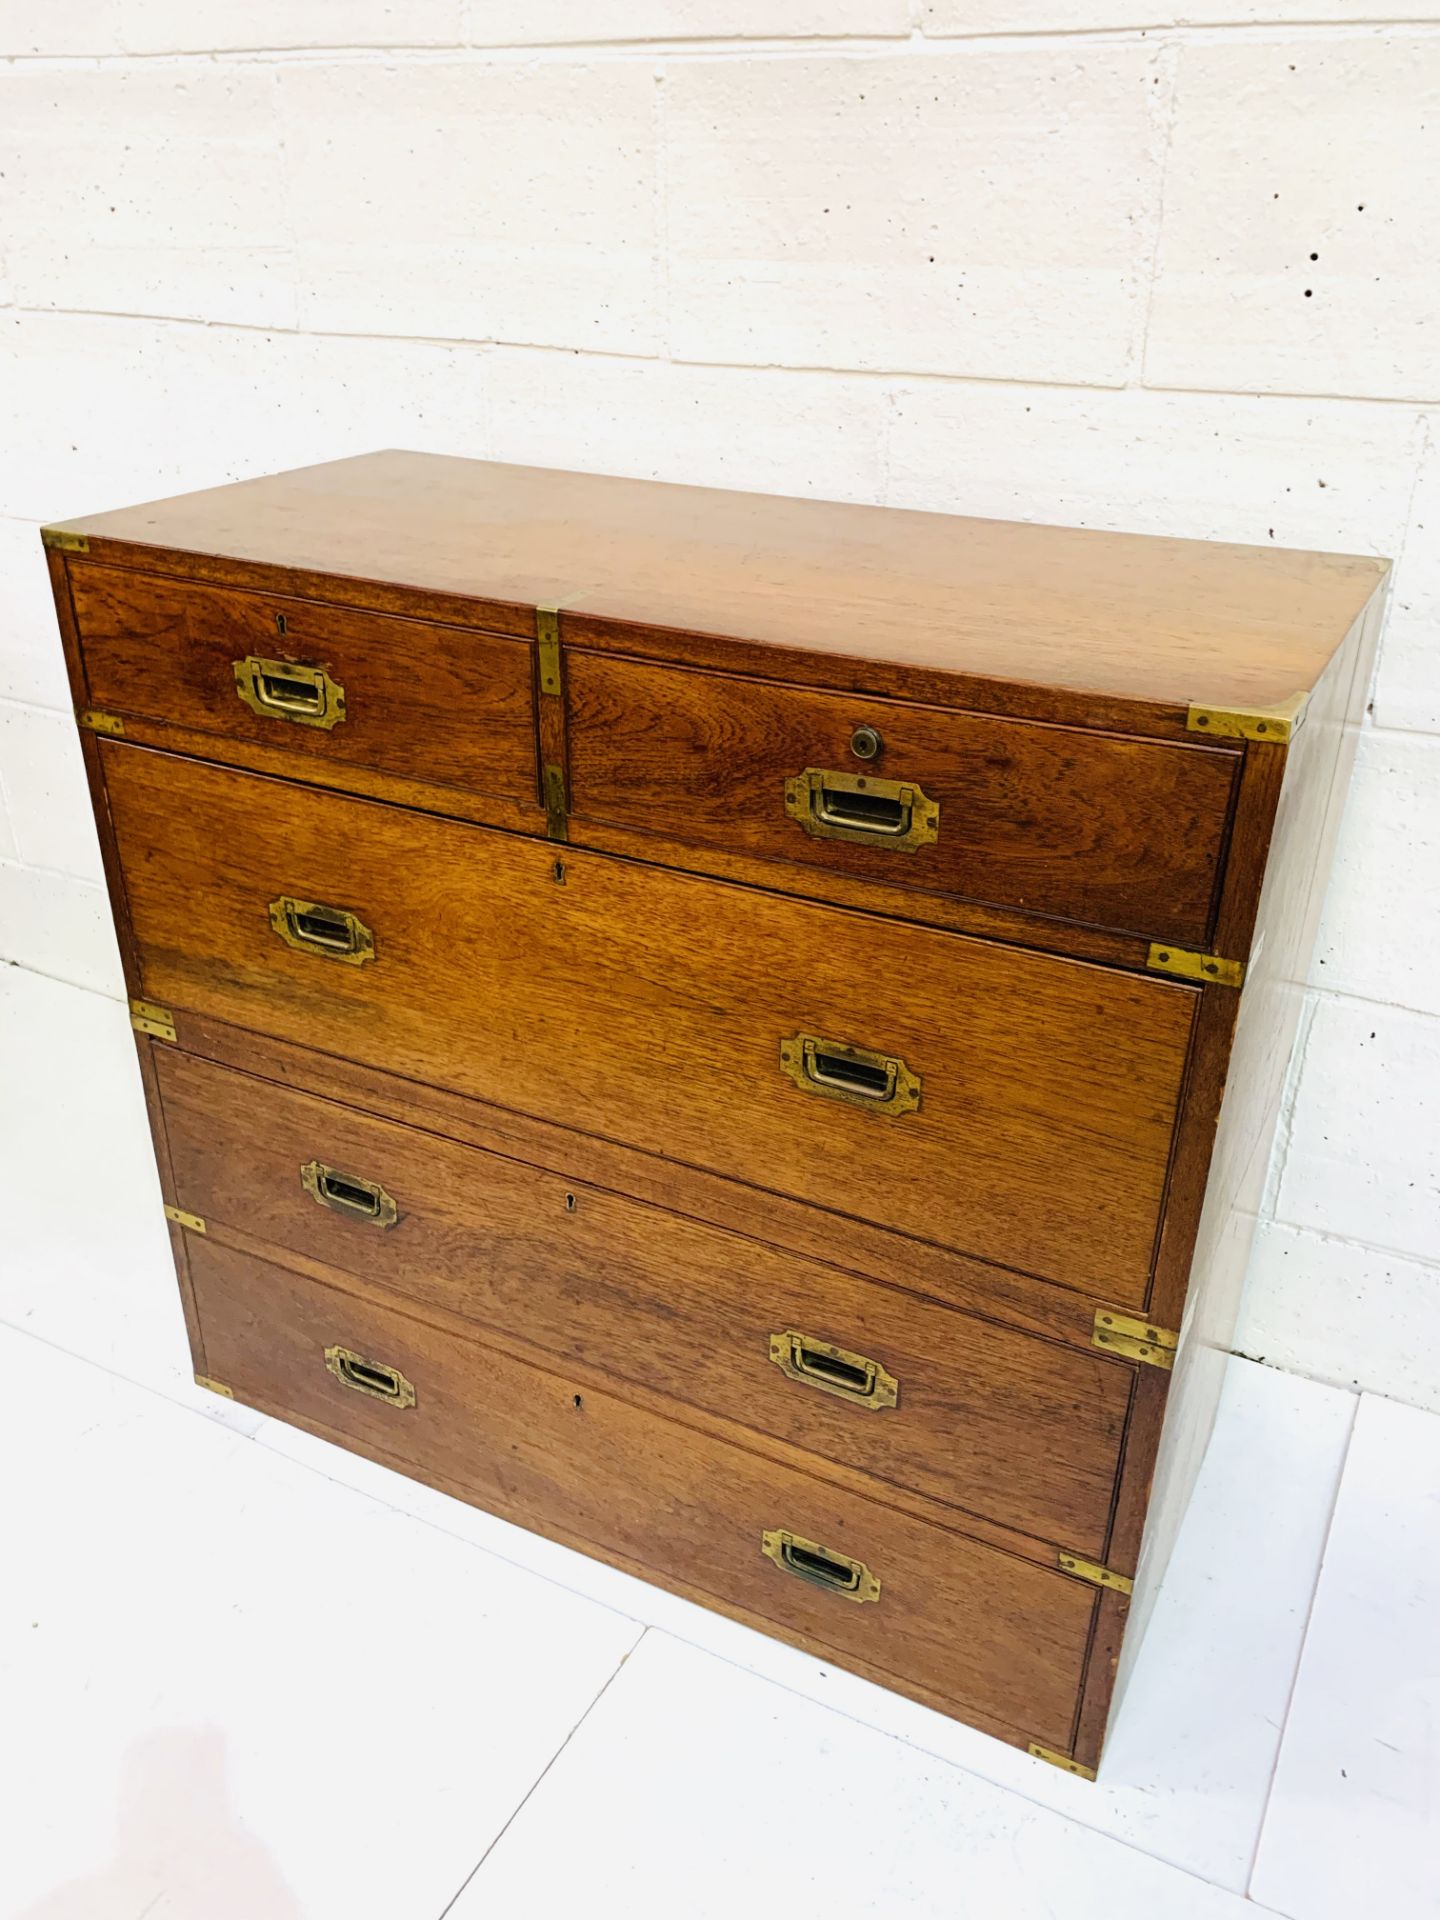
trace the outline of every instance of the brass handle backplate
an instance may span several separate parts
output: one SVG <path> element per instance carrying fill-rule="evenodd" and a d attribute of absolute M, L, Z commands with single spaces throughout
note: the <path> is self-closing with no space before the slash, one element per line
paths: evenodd
<path fill-rule="evenodd" d="M 898 1382 L 880 1363 L 792 1329 L 770 1335 L 769 1357 L 788 1377 L 871 1411 L 896 1407 L 899 1395 Z"/>
<path fill-rule="evenodd" d="M 809 768 L 785 781 L 785 807 L 790 818 L 810 836 L 913 852 L 938 840 L 940 808 L 914 781 L 885 780 L 874 775 Z"/>
<path fill-rule="evenodd" d="M 271 929 L 286 944 L 298 950 L 357 965 L 375 960 L 375 943 L 373 933 L 354 913 L 342 908 L 283 895 L 268 904 Z"/>
<path fill-rule="evenodd" d="M 313 1160 L 301 1166 L 300 1175 L 303 1187 L 317 1203 L 345 1217 L 387 1228 L 396 1224 L 398 1213 L 396 1202 L 381 1185 L 346 1173 Z"/>
<path fill-rule="evenodd" d="M 840 1554 L 781 1528 L 762 1532 L 761 1552 L 783 1570 L 811 1584 L 856 1602 L 879 1601 L 882 1583 L 862 1561 Z"/>
<path fill-rule="evenodd" d="M 237 694 L 244 704 L 261 716 L 328 730 L 345 720 L 345 691 L 323 668 L 313 665 L 250 655 L 233 663 Z"/>
<path fill-rule="evenodd" d="M 382 1400 L 397 1408 L 410 1408 L 416 1405 L 415 1388 L 397 1368 L 367 1359 L 351 1350 L 338 1346 L 325 1348 L 325 1367 L 346 1387 Z"/>
<path fill-rule="evenodd" d="M 901 1115 L 919 1110 L 923 1080 L 907 1067 L 903 1059 L 837 1041 L 802 1033 L 781 1039 L 779 1050 L 780 1069 L 804 1091 L 885 1114 Z"/>

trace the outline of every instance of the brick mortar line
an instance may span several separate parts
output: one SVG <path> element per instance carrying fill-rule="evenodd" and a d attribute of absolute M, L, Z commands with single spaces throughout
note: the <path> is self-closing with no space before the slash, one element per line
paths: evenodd
<path fill-rule="evenodd" d="M 1275 1227 L 1291 1233 L 1302 1234 L 1324 1241 L 1333 1241 L 1345 1247 L 1351 1247 L 1386 1258 L 1402 1260 L 1440 1275 L 1440 1260 L 1423 1253 L 1383 1244 L 1309 1223 L 1296 1221 L 1276 1215 L 1257 1220 L 1257 1227 Z"/>
<path fill-rule="evenodd" d="M 1307 980 L 1287 983 L 1306 993 L 1318 1006 L 1323 1003 L 1338 1003 L 1374 1011 L 1399 1013 L 1411 1019 L 1440 1024 L 1440 1008 L 1429 1009 L 1398 1000 L 1377 998 L 1359 991 Z"/>
<path fill-rule="evenodd" d="M 572 40 L 510 44 L 464 42 L 384 45 L 111 50 L 82 53 L 14 52 L 0 57 L 3 66 L 91 71 L 123 63 L 310 64 L 335 59 L 358 65 L 383 64 L 404 57 L 421 66 L 449 62 L 553 63 L 577 56 L 579 60 L 700 60 L 754 57 L 877 56 L 906 59 L 975 47 L 1026 47 L 1073 42 L 1142 45 L 1162 34 L 1184 41 L 1219 39 L 1266 42 L 1293 36 L 1367 40 L 1398 32 L 1410 37 L 1440 38 L 1440 21 L 1422 17 L 1386 16 L 1358 20 L 1290 19 L 1181 22 L 1160 18 L 1142 23 L 947 34 L 910 31 L 891 34 L 817 35 L 809 37 L 719 36 L 692 39 Z"/>
<path fill-rule="evenodd" d="M 435 346 L 475 352 L 553 354 L 569 360 L 587 359 L 700 370 L 793 374 L 799 377 L 979 388 L 1022 388 L 1103 396 L 1135 394 L 1366 408 L 1405 408 L 1422 415 L 1440 410 L 1440 393 L 1430 398 L 1401 395 L 1338 394 L 1312 390 L 1242 390 L 1224 387 L 1129 384 L 1122 377 L 1113 382 L 1059 380 L 1036 375 L 977 375 L 890 367 L 868 368 L 806 363 L 712 360 L 496 338 L 474 339 L 324 328 L 137 311 L 34 306 L 14 300 L 0 307 L 0 322 L 7 314 L 44 319 L 77 318 L 191 328 L 218 333 L 249 333 L 301 339 L 367 341 L 386 344 Z M 256 251 L 283 252 L 293 248 L 279 246 Z"/>
<path fill-rule="evenodd" d="M 0 854 L 0 869 L 7 868 L 39 876 L 46 879 L 58 878 L 71 885 L 89 888 L 102 898 L 108 897 L 105 879 L 78 874 L 66 868 L 47 865 L 28 860 L 21 855 L 17 846 L 14 855 Z"/>

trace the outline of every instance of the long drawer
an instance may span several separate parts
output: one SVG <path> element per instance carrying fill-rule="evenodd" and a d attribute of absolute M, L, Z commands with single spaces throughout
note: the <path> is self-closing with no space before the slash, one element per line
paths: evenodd
<path fill-rule="evenodd" d="M 163 1048 L 155 1056 L 176 1202 L 184 1211 L 472 1320 L 496 1333 L 658 1391 L 862 1473 L 1098 1558 L 1103 1556 L 1133 1371 L 1112 1359 L 1054 1345 L 636 1201 Z"/>
<path fill-rule="evenodd" d="M 186 1243 L 207 1373 L 244 1401 L 302 1422 L 517 1522 L 646 1572 L 939 1704 L 992 1718 L 1025 1739 L 1069 1749 L 1096 1599 L 1094 1588 L 760 1458 L 521 1361 L 192 1235 Z"/>
<path fill-rule="evenodd" d="M 144 996 L 622 1141 L 1129 1304 L 1145 1295 L 1196 1004 L 1195 989 L 939 932 L 574 851 L 107 742 L 101 745 Z"/>
<path fill-rule="evenodd" d="M 581 829 L 587 819 L 640 828 L 667 844 L 752 854 L 777 864 L 775 885 L 822 891 L 827 874 L 881 882 L 1193 945 L 1206 942 L 1239 757 L 1209 746 L 1172 744 L 694 671 L 575 649 L 567 655 L 572 802 Z"/>
<path fill-rule="evenodd" d="M 247 745 L 284 753 L 289 776 L 346 788 L 363 771 L 464 791 L 483 803 L 484 797 L 538 809 L 532 646 L 515 637 L 332 606 L 290 597 L 168 581 L 141 572 L 80 562 L 72 570 L 71 589 L 90 704 L 118 716 L 135 717 L 207 734 L 207 753 L 226 761 Z"/>

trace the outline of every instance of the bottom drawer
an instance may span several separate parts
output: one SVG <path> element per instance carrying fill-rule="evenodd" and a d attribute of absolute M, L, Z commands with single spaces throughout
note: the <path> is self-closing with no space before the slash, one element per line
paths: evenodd
<path fill-rule="evenodd" d="M 404 1315 L 194 1235 L 185 1236 L 206 1372 L 242 1400 L 298 1421 L 511 1520 L 623 1564 L 997 1732 L 1065 1751 L 1071 1745 L 1096 1595 L 1065 1576 L 924 1523 L 587 1388 Z"/>

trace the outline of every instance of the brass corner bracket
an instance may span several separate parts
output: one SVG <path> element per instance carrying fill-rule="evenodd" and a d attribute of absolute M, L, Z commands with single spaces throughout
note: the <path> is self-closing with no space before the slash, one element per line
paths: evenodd
<path fill-rule="evenodd" d="M 138 999 L 131 999 L 129 1003 L 131 1027 L 136 1031 L 173 1044 L 177 1038 L 173 1012 L 159 1005 Z"/>
<path fill-rule="evenodd" d="M 207 1391 L 228 1399 L 234 1399 L 234 1393 L 232 1388 L 214 1379 L 197 1373 L 194 1377 L 196 1385 Z"/>
<path fill-rule="evenodd" d="M 124 722 L 120 717 L 98 710 L 81 710 L 76 716 L 78 726 L 82 729 L 111 736 L 122 737 L 125 732 Z"/>
<path fill-rule="evenodd" d="M 171 1222 L 191 1231 L 203 1234 L 207 1232 L 206 1222 L 202 1217 L 166 1203 L 163 1209 L 166 1218 Z"/>
<path fill-rule="evenodd" d="M 1031 1742 L 1027 1750 L 1030 1755 L 1077 1777 L 1093 1782 L 1097 1779 L 1096 1771 L 1066 1755 L 1046 1747 L 1038 1742 Z"/>
<path fill-rule="evenodd" d="M 1166 943 L 1151 943 L 1146 962 L 1148 969 L 1216 985 L 1238 988 L 1243 985 L 1246 968 L 1244 962 L 1179 948 Z"/>
<path fill-rule="evenodd" d="M 1186 730 L 1223 738 L 1238 738 L 1273 744 L 1287 744 L 1302 723 L 1309 697 L 1305 692 L 1299 692 L 1275 706 L 1249 709 L 1191 705 L 1187 710 Z"/>
<path fill-rule="evenodd" d="M 1059 1551 L 1057 1557 L 1058 1566 L 1061 1570 L 1096 1586 L 1129 1596 L 1133 1591 L 1133 1580 L 1102 1565 L 1064 1551 Z"/>
<path fill-rule="evenodd" d="M 89 549 L 89 541 L 87 536 L 58 527 L 42 527 L 41 532 L 42 543 L 47 549 L 64 552 L 87 553 Z"/>
<path fill-rule="evenodd" d="M 1096 1309 L 1093 1323 L 1092 1346 L 1117 1355 L 1168 1370 L 1173 1366 L 1178 1337 L 1175 1332 L 1158 1327 L 1146 1321 L 1108 1309 Z"/>

